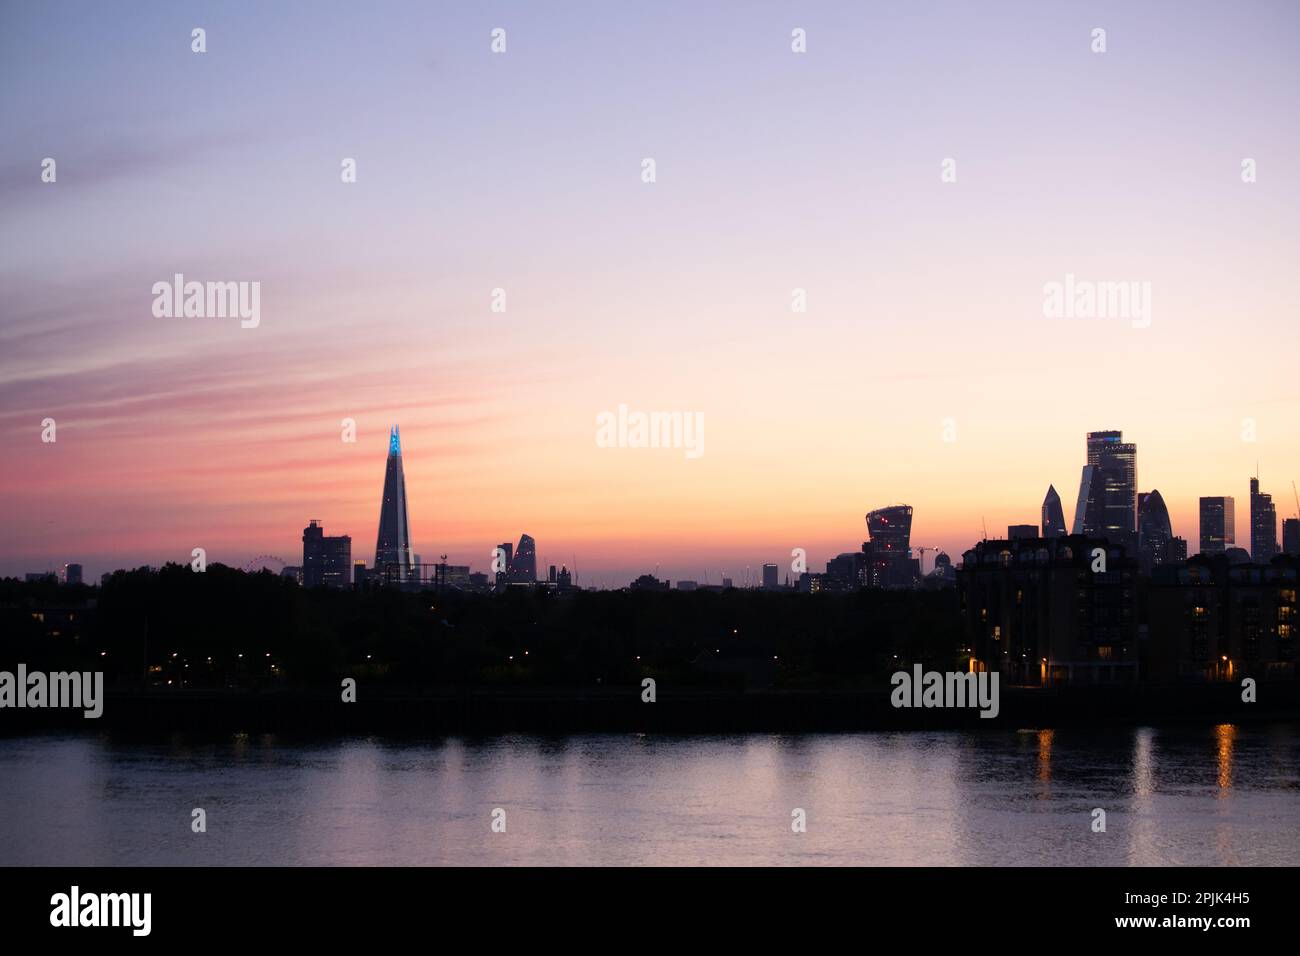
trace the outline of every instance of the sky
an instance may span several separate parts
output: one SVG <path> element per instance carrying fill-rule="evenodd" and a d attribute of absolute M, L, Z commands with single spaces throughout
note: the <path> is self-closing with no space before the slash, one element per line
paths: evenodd
<path fill-rule="evenodd" d="M 0 575 L 83 563 L 90 579 L 111 568 L 188 560 L 194 547 L 231 566 L 265 554 L 300 564 L 302 527 L 314 517 L 372 562 L 389 425 L 400 424 L 414 551 L 485 571 L 496 543 L 532 534 L 541 563 L 576 565 L 581 584 L 619 586 L 641 573 L 718 583 L 805 549 L 811 570 L 866 539 L 865 511 L 897 502 L 914 506 L 913 544 L 960 552 L 1011 524 L 1035 523 L 1049 482 L 1072 518 L 1088 430 L 1119 429 L 1138 446 L 1139 489 L 1162 491 L 1175 528 L 1196 549 L 1198 496 L 1235 495 L 1238 543 L 1248 541 L 1248 480 L 1258 470 L 1282 517 L 1296 514 L 1290 481 L 1300 478 L 1295 270 L 1300 250 L 1300 6 L 1289 2 L 1001 3 L 247 3 L 0 3 Z M 156 317 L 153 285 L 185 279 L 260 283 L 258 327 L 227 317 Z M 1046 317 L 1044 285 L 1066 279 L 1150 283 L 1150 324 L 1122 317 Z M 596 417 L 620 407 L 703 416 L 704 450 L 599 446 Z M 206 53 L 192 52 L 193 28 L 206 30 Z M 791 51 L 794 29 L 806 31 L 806 53 Z M 493 29 L 505 30 L 506 52 L 492 52 Z M 344 418 L 356 421 L 356 442 L 342 441 Z"/>

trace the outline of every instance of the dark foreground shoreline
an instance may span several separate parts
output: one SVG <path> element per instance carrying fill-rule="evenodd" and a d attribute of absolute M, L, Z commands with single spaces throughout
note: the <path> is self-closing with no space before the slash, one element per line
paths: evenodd
<path fill-rule="evenodd" d="M 659 689 L 655 703 L 642 702 L 640 687 L 524 689 L 439 689 L 420 692 L 361 688 L 356 703 L 343 703 L 337 690 L 108 692 L 102 717 L 91 720 L 72 710 L 6 709 L 0 712 L 0 735 L 50 729 L 170 732 L 416 733 L 423 734 L 645 732 L 700 734 L 751 732 L 845 732 L 870 730 L 1005 729 L 1300 720 L 1300 683 L 1260 683 L 1256 703 L 1244 703 L 1237 684 L 1053 688 L 1002 687 L 997 717 L 981 718 L 977 709 L 893 708 L 888 691 L 771 690 L 749 691 Z"/>

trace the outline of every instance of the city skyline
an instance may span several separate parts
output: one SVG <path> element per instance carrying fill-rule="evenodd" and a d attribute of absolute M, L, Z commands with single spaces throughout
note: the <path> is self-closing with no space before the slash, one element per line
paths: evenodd
<path fill-rule="evenodd" d="M 1237 527 L 1233 496 L 1202 496 L 1198 499 L 1197 550 L 1190 550 L 1186 539 L 1175 534 L 1160 490 L 1137 491 L 1137 445 L 1121 442 L 1120 430 L 1087 433 L 1087 457 L 1075 512 L 1067 523 L 1056 490 L 1050 483 L 1041 508 L 1042 524 L 1008 524 L 1006 537 L 1053 537 L 1066 533 L 1105 537 L 1124 546 L 1134 559 L 1149 564 L 1178 563 L 1195 553 L 1222 554 L 1227 549 L 1244 550 L 1252 561 L 1264 563 L 1285 548 L 1271 494 L 1262 492 L 1258 476 L 1249 478 L 1251 508 L 1246 517 L 1249 548 L 1238 547 L 1231 530 Z M 302 566 L 295 566 L 304 584 L 351 585 L 354 562 L 390 583 L 431 580 L 435 565 L 423 561 L 409 542 L 405 479 L 398 423 L 388 427 L 386 463 L 376 544 L 372 562 L 353 558 L 350 535 L 327 537 L 316 518 L 302 532 Z M 499 582 L 540 581 L 539 572 L 549 564 L 575 574 L 574 583 L 582 586 L 575 553 L 572 566 L 543 557 L 540 566 L 534 537 L 524 531 L 517 548 L 508 540 L 494 547 L 482 567 L 469 560 L 463 566 Z M 952 557 L 944 548 L 918 544 L 910 540 L 914 508 L 905 504 L 893 504 L 868 511 L 864 521 L 876 551 L 908 558 L 917 553 L 922 574 L 926 550 Z M 773 587 L 770 571 L 786 565 L 766 562 L 744 566 L 743 572 L 714 568 L 718 582 L 740 579 L 742 586 L 761 586 Z M 1122 450 L 1127 479 L 1108 468 L 1097 451 L 1098 443 Z M 655 563 L 654 572 L 668 582 L 678 578 L 695 585 L 696 579 Z M 810 572 L 822 564 L 820 557 L 797 545 L 799 562 Z M 598 575 L 587 586 L 619 588 L 628 584 Z M 827 553 L 826 563 L 855 556 L 855 551 Z M 1097 524 L 1105 519 L 1121 531 L 1111 536 Z M 76 568 L 79 580 L 84 563 L 63 563 L 57 567 Z M 450 566 L 458 565 L 456 559 L 444 553 L 439 560 Z M 1229 526 L 1226 543 L 1222 540 L 1225 511 Z M 144 561 L 122 567 L 153 566 L 160 562 Z M 800 576 L 791 566 L 782 582 Z M 627 581 L 648 573 L 644 564 Z M 997 532 L 971 541 L 1001 539 Z M 699 581 L 712 584 L 708 568 Z M 1134 493 L 1131 510 L 1125 504 L 1130 490 Z M 1119 518 L 1103 517 L 1118 510 Z M 321 561 L 331 570 L 322 572 Z"/>
<path fill-rule="evenodd" d="M 1299 467 L 1291 270 L 1298 254 L 1300 132 L 1277 119 L 1300 109 L 1294 5 L 1260 4 L 1249 17 L 1169 16 L 1173 6 L 1102 5 L 1084 15 L 1025 3 L 987 11 L 944 3 L 884 10 L 828 7 L 807 15 L 759 4 L 741 22 L 719 10 L 441 10 L 397 4 L 359 24 L 347 6 L 318 4 L 308 25 L 288 10 L 230 6 L 201 12 L 210 42 L 203 56 L 190 52 L 191 11 L 85 8 L 58 32 L 22 6 L 3 11 L 1 104 L 12 134 L 0 142 L 0 286 L 1 575 L 82 562 L 90 579 L 114 567 L 187 560 L 193 547 L 235 567 L 261 553 L 293 555 L 309 518 L 367 545 L 376 533 L 374 445 L 401 420 L 413 551 L 486 570 L 493 544 L 526 530 L 539 541 L 538 564 L 576 563 L 583 583 L 623 583 L 657 564 L 674 579 L 735 577 L 804 547 L 814 566 L 861 541 L 863 511 L 901 501 L 916 509 L 912 541 L 957 556 L 988 529 L 1034 522 L 1049 483 L 1070 507 L 1078 487 L 1080 435 L 1115 426 L 1142 450 L 1139 491 L 1161 490 L 1175 535 L 1196 543 L 1200 496 L 1235 496 L 1237 543 L 1250 541 L 1246 480 L 1257 468 L 1282 520 Z M 699 413 L 708 424 L 705 453 L 597 445 L 596 417 L 622 406 Z M 1070 278 L 1150 282 L 1151 323 L 1044 316 L 1044 285 Z M 261 283 L 260 322 L 155 316 L 151 288 L 174 277 Z M 1110 32 L 1107 53 L 1089 49 L 1094 17 Z M 493 56 L 488 31 L 504 24 L 510 52 Z M 791 54 L 791 27 L 808 28 L 808 53 Z M 43 158 L 58 159 L 57 182 L 40 181 Z M 58 422 L 57 443 L 41 442 L 44 419 Z M 339 181 L 344 159 L 356 160 L 356 183 Z M 645 157 L 657 160 L 656 182 L 641 181 Z M 356 443 L 339 440 L 345 418 L 356 422 Z M 1258 163 L 1258 179 L 1242 182 L 1245 158 Z M 806 292 L 806 312 L 792 311 L 792 290 Z"/>
<path fill-rule="evenodd" d="M 190 943 L 207 925 L 241 938 L 375 942 L 430 922 L 429 870 L 466 867 L 465 881 L 529 880 L 537 870 L 752 869 L 770 882 L 799 867 L 887 876 L 871 916 L 930 941 L 942 882 L 997 877 L 1023 938 L 1171 929 L 1234 941 L 1287 922 L 1273 870 L 1300 863 L 1300 402 L 1294 280 L 1300 237 L 1300 0 L 602 2 L 261 0 L 0 3 L 0 865 L 15 876 L 0 908 L 20 941 L 62 929 Z M 979 936 L 982 927 L 948 917 L 939 935 Z"/>

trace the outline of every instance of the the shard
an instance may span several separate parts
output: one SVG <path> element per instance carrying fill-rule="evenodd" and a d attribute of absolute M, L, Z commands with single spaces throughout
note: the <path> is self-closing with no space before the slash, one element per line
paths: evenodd
<path fill-rule="evenodd" d="M 402 584 L 411 579 L 412 559 L 402 458 L 398 426 L 391 428 L 375 557 L 375 571 L 383 582 Z"/>

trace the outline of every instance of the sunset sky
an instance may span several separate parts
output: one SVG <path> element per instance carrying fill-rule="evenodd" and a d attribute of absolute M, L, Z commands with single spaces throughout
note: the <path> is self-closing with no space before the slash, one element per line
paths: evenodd
<path fill-rule="evenodd" d="M 1138 446 L 1139 489 L 1162 491 L 1177 533 L 1197 549 L 1197 496 L 1235 495 L 1238 544 L 1248 540 L 1248 481 L 1257 465 L 1282 517 L 1296 515 L 1290 481 L 1300 478 L 1296 269 L 1300 252 L 1300 5 L 1292 3 L 917 3 L 884 4 L 324 3 L 4 4 L 0 22 L 0 575 L 82 563 L 89 579 L 116 567 L 187 560 L 194 546 L 227 565 L 270 553 L 298 565 L 307 519 L 353 537 L 353 557 L 372 562 L 389 424 L 401 425 L 413 550 L 485 571 L 495 543 L 533 534 L 540 563 L 577 564 L 582 584 L 622 585 L 641 572 L 716 582 L 806 548 L 812 570 L 866 538 L 865 511 L 900 501 L 915 506 L 913 543 L 960 552 L 1011 523 L 1035 523 L 1049 482 L 1072 518 L 1088 430 L 1119 429 Z M 1066 277 L 1151 283 L 1151 327 L 1120 319 L 1044 319 L 1043 285 Z M 194 280 L 261 282 L 261 320 L 154 317 L 152 286 L 178 273 Z M 703 414 L 706 451 L 596 447 L 596 416 L 618 408 Z M 492 28 L 507 30 L 507 53 L 490 52 Z M 807 54 L 790 52 L 793 28 L 807 30 Z M 343 158 L 357 159 L 357 183 L 340 182 Z M 207 53 L 191 53 L 192 28 L 206 29 Z M 341 419 L 357 421 L 357 443 L 341 442 Z M 791 312 L 792 289 L 807 289 L 807 312 Z M 957 182 L 940 182 L 941 161 L 956 159 Z M 40 181 L 44 157 L 57 160 L 57 182 Z M 1258 182 L 1242 183 L 1242 159 L 1256 160 Z M 507 312 L 491 312 L 492 289 L 506 289 Z M 1091 52 L 1093 28 L 1106 29 L 1107 52 Z M 657 161 L 657 182 L 641 182 L 644 157 Z M 44 418 L 56 419 L 57 442 L 41 442 Z"/>

